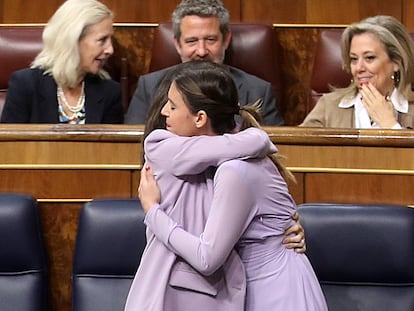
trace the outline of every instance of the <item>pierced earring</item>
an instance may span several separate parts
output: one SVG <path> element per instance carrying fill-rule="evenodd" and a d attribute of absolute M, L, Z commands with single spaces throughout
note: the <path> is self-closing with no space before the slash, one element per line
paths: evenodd
<path fill-rule="evenodd" d="M 392 76 L 391 75 L 391 79 L 394 81 L 394 85 L 398 85 L 398 84 L 400 81 L 400 71 L 395 71 L 397 72 L 394 72 Z"/>

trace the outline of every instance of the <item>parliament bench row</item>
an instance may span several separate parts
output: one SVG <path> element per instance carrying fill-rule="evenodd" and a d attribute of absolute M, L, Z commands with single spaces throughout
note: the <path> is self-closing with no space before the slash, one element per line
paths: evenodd
<path fill-rule="evenodd" d="M 305 230 L 307 245 L 307 254 L 314 268 L 327 299 L 329 310 L 414 310 L 414 270 L 412 266 L 414 259 L 414 208 L 394 205 L 307 203 L 298 206 L 301 222 Z M 80 212 L 77 233 L 72 276 L 72 310 L 80 311 L 87 310 L 123 310 L 127 294 L 145 246 L 145 227 L 143 223 L 144 213 L 137 199 L 115 199 L 98 199 L 85 203 Z M 4 311 L 46 310 L 50 309 L 48 289 L 48 260 L 36 201 L 31 195 L 15 193 L 0 193 L 0 240 L 2 247 L 2 255 L 0 261 L 0 309 Z"/>
<path fill-rule="evenodd" d="M 294 32 L 287 38 L 280 38 L 278 31 L 273 25 L 246 23 L 232 23 L 231 28 L 233 34 L 231 43 L 226 53 L 225 63 L 234 66 L 268 81 L 272 84 L 278 107 L 285 119 L 287 125 L 297 125 L 313 107 L 320 96 L 329 91 L 330 84 L 338 87 L 347 85 L 351 78 L 342 68 L 341 62 L 340 39 L 343 27 L 321 29 L 317 36 L 316 43 L 308 42 L 309 47 L 305 46 L 296 46 L 298 55 L 291 55 L 285 53 L 294 53 L 284 40 L 293 40 L 298 34 Z M 179 63 L 180 59 L 173 44 L 171 23 L 159 23 L 149 34 L 144 30 L 145 26 L 127 27 L 115 25 L 114 45 L 115 51 L 114 55 L 110 58 L 106 68 L 114 79 L 121 83 L 123 108 L 126 112 L 140 75 Z M 28 67 L 35 56 L 42 48 L 42 37 L 43 25 L 0 25 L 0 114 L 3 106 L 8 86 L 8 78 L 13 71 Z M 299 64 L 308 62 L 308 57 L 311 62 L 311 70 L 309 78 L 306 67 Z M 299 49 L 310 50 L 308 55 L 302 55 L 303 59 L 298 60 L 293 58 L 305 53 Z M 303 29 L 301 36 L 307 37 L 308 29 Z M 309 84 L 299 87 L 298 82 Z M 304 97 L 301 88 L 306 88 Z M 142 39 L 134 39 L 142 35 Z M 300 72 L 285 72 L 295 70 Z M 294 73 L 297 77 L 290 76 Z"/>

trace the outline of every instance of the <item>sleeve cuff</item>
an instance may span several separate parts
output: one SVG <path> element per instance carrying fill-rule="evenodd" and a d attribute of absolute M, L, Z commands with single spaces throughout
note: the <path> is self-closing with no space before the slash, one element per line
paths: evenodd
<path fill-rule="evenodd" d="M 146 213 L 144 220 L 144 224 L 154 233 L 158 240 L 162 241 L 162 243 L 169 247 L 169 240 L 171 235 L 175 228 L 179 227 L 177 223 L 172 219 L 164 212 L 159 204 L 154 204 L 152 208 Z"/>

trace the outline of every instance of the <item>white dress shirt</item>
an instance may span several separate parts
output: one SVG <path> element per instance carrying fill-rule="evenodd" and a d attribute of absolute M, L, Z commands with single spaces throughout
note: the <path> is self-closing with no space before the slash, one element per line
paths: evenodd
<path fill-rule="evenodd" d="M 354 98 L 350 99 L 342 99 L 338 106 L 341 108 L 349 108 L 354 106 L 355 128 L 381 128 L 376 122 L 372 122 L 366 109 L 361 99 L 362 97 L 361 93 L 358 93 Z M 392 93 L 390 99 L 394 107 L 395 116 L 398 121 L 398 113 L 407 113 L 409 105 L 408 106 L 408 101 L 405 97 L 398 93 L 397 89 L 394 88 Z M 391 129 L 402 129 L 402 127 L 398 122 Z"/>

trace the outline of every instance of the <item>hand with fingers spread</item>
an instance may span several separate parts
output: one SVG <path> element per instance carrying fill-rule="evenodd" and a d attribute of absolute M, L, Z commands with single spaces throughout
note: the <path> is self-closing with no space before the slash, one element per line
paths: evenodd
<path fill-rule="evenodd" d="M 362 95 L 362 101 L 369 115 L 371 120 L 376 123 L 382 128 L 392 128 L 397 122 L 395 115 L 394 108 L 392 103 L 388 95 L 384 96 L 378 91 L 371 82 L 361 84 L 360 88 L 360 92 Z"/>

